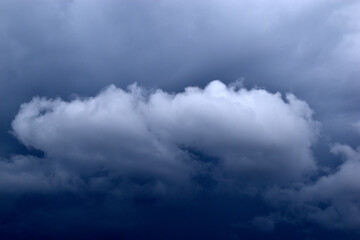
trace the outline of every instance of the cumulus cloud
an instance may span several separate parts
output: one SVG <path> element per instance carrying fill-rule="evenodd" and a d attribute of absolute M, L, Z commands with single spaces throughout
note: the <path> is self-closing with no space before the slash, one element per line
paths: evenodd
<path fill-rule="evenodd" d="M 99 88 L 112 83 L 122 87 L 136 81 L 148 87 L 158 86 L 167 90 L 179 90 L 189 85 L 203 85 L 210 79 L 220 78 L 226 82 L 244 76 L 250 86 L 257 85 L 264 86 L 268 89 L 294 93 L 311 104 L 330 133 L 348 137 L 350 132 L 338 131 L 337 116 L 352 116 L 360 101 L 357 93 L 359 56 L 358 52 L 359 22 L 357 11 L 359 3 L 355 1 L 285 1 L 236 1 L 232 0 L 199 2 L 189 1 L 80 1 L 56 1 L 35 0 L 36 4 L 15 0 L 2 0 L 0 4 L 0 48 L 2 53 L 0 57 L 0 95 L 1 113 L 0 150 L 2 154 L 11 154 L 18 149 L 7 133 L 11 121 L 17 110 L 18 105 L 36 95 L 52 97 L 59 96 L 65 97 L 73 92 L 92 96 Z M 353 119 L 343 119 L 342 129 Z"/>
<path fill-rule="evenodd" d="M 18 113 L 12 123 L 12 133 L 28 148 L 43 151 L 43 157 L 17 155 L 4 160 L 0 163 L 1 193 L 18 197 L 13 204 L 23 204 L 25 209 L 33 208 L 22 201 L 23 195 L 45 194 L 54 206 L 71 211 L 81 203 L 82 214 L 90 218 L 102 213 L 110 217 L 102 217 L 110 222 L 130 216 L 135 226 L 141 225 L 140 219 L 148 218 L 146 226 L 153 222 L 163 223 L 164 219 L 141 213 L 141 209 L 151 209 L 177 225 L 177 221 L 164 214 L 169 206 L 175 209 L 175 215 L 181 216 L 193 208 L 194 214 L 201 216 L 202 211 L 210 211 L 210 218 L 233 216 L 220 224 L 229 232 L 229 225 L 240 226 L 245 223 L 263 230 L 268 233 L 274 230 L 276 221 L 269 217 L 258 217 L 252 220 L 253 213 L 256 209 L 248 198 L 256 198 L 260 205 L 266 205 L 261 198 L 266 189 L 279 188 L 291 188 L 293 184 L 304 181 L 317 172 L 317 167 L 312 155 L 311 148 L 318 137 L 320 124 L 312 118 L 313 112 L 306 103 L 289 94 L 272 93 L 262 89 L 247 89 L 237 83 L 226 85 L 220 81 L 212 81 L 205 87 L 187 87 L 183 92 L 171 93 L 158 89 L 148 90 L 133 84 L 125 90 L 111 85 L 93 97 L 75 97 L 67 101 L 57 98 L 34 97 L 30 102 L 22 104 Z M 234 206 L 230 212 L 221 208 L 210 209 L 212 204 L 230 204 Z M 67 225 L 75 225 L 84 221 L 75 217 Z M 213 199 L 208 203 L 196 200 L 200 196 Z M 246 215 L 241 214 L 247 202 L 251 209 Z M 5 212 L 5 218 L 14 214 L 16 207 Z M 18 220 L 26 224 L 37 216 L 30 214 L 31 218 Z M 88 207 L 94 202 L 100 201 L 90 213 Z M 190 220 L 198 225 L 198 221 L 208 224 L 208 220 L 196 219 Z M 71 203 L 56 202 L 56 196 Z M 51 219 L 54 213 L 42 216 Z M 125 224 L 119 224 L 121 228 L 129 229 Z M 13 205 L 8 200 L 1 204 Z M 49 230 L 51 234 L 59 230 Z M 18 227 L 17 223 L 8 225 Z M 239 200 L 242 204 L 235 204 Z"/>
<path fill-rule="evenodd" d="M 283 183 L 289 180 L 298 180 L 316 169 L 310 148 L 317 136 L 319 124 L 312 119 L 312 112 L 306 103 L 289 94 L 283 100 L 280 93 L 273 94 L 261 89 L 248 90 L 243 88 L 229 87 L 219 81 L 213 81 L 203 89 L 196 87 L 189 87 L 180 93 L 168 93 L 161 90 L 147 91 L 133 84 L 126 90 L 110 86 L 94 97 L 73 99 L 69 101 L 36 97 L 28 103 L 23 104 L 12 124 L 14 133 L 21 142 L 28 146 L 41 150 L 49 160 L 72 174 L 89 177 L 93 177 L 102 172 L 109 178 L 124 177 L 132 179 L 139 177 L 173 184 L 177 182 L 183 184 L 198 174 L 210 171 L 215 181 L 229 180 L 241 184 L 258 184 L 263 185 Z"/>
<path fill-rule="evenodd" d="M 360 222 L 360 214 L 358 201 L 360 185 L 357 172 L 360 168 L 360 152 L 346 145 L 335 144 L 331 149 L 331 153 L 343 156 L 343 160 L 336 169 L 326 174 L 320 172 L 310 150 L 318 136 L 320 124 L 312 118 L 313 112 L 306 103 L 289 94 L 284 97 L 279 93 L 271 93 L 263 89 L 246 89 L 236 84 L 226 85 L 220 81 L 212 81 L 205 88 L 189 87 L 178 93 L 169 93 L 160 89 L 148 90 L 133 84 L 126 90 L 111 85 L 95 96 L 84 98 L 76 97 L 69 101 L 35 97 L 30 102 L 22 104 L 18 114 L 12 122 L 13 133 L 25 146 L 43 151 L 45 157 L 15 156 L 1 162 L 1 192 L 8 194 L 47 192 L 58 193 L 63 191 L 104 193 L 120 200 L 130 209 L 126 199 L 132 199 L 134 204 L 154 204 L 160 199 L 178 198 L 181 191 L 185 198 L 199 190 L 209 188 L 215 194 L 228 194 L 221 202 L 230 196 L 243 199 L 245 195 L 260 197 L 261 204 L 270 205 L 272 210 L 266 216 L 255 216 L 250 223 L 265 234 L 275 231 L 279 222 L 295 225 L 310 222 L 332 229 L 355 229 Z"/>
<path fill-rule="evenodd" d="M 263 90 L 255 89 L 251 90 L 241 89 L 237 91 L 226 86 L 218 81 L 213 81 L 203 90 L 191 87 L 187 88 L 184 93 L 172 95 L 159 91 L 150 96 L 148 105 L 145 109 L 145 114 L 149 119 L 151 129 L 167 142 L 174 143 L 199 151 L 220 159 L 222 168 L 233 177 L 247 180 L 262 181 L 267 178 L 270 182 L 276 179 L 276 181 L 294 179 L 315 168 L 309 149 L 317 135 L 318 124 L 312 120 L 312 112 L 306 104 L 290 94 L 286 95 L 287 103 L 282 99 L 280 93 L 272 94 Z M 281 170 L 285 167 L 289 171 L 285 173 Z"/>
<path fill-rule="evenodd" d="M 278 222 L 315 223 L 335 229 L 354 228 L 359 222 L 356 177 L 358 151 L 344 145 L 336 145 L 329 154 L 328 144 L 342 142 L 352 146 L 358 145 L 360 95 L 359 90 L 359 2 L 335 0 L 267 1 L 257 0 L 227 1 L 130 1 L 34 0 L 35 4 L 17 0 L 2 0 L 0 4 L 0 178 L 0 206 L 6 206 L 16 194 L 12 210 L 5 215 L 7 207 L 0 208 L 0 237 L 4 235 L 2 224 L 26 215 L 17 212 L 22 207 L 31 211 L 40 202 L 38 196 L 51 202 L 52 207 L 74 212 L 80 206 L 78 223 L 94 208 L 93 216 L 110 216 L 109 223 L 116 225 L 114 218 L 132 216 L 134 221 L 170 225 L 166 220 L 153 220 L 154 215 L 170 218 L 168 210 L 152 208 L 152 214 L 145 220 L 142 206 L 157 206 L 157 200 L 172 197 L 176 215 L 189 214 L 200 223 L 216 222 L 216 227 L 206 227 L 206 232 L 224 229 L 244 227 L 246 222 L 267 234 L 278 231 Z M 194 198 L 180 208 L 176 199 L 194 194 Z M 319 137 L 319 125 L 307 103 L 316 111 L 316 119 L 322 122 L 322 133 Z M 54 212 L 38 219 L 57 218 L 63 211 Z M 234 235 L 249 239 L 248 229 Z M 245 83 L 227 84 L 238 78 L 246 79 Z M 31 225 L 35 217 L 14 227 Z M 243 86 L 262 86 L 266 89 L 247 89 Z M 97 90 L 109 84 L 113 84 L 95 96 Z M 208 79 L 220 79 L 226 84 L 217 81 L 206 84 Z M 67 97 L 72 93 L 91 97 Z M 28 216 L 41 215 L 41 211 L 35 210 Z M 133 81 L 146 88 L 133 85 L 124 90 Z M 19 141 L 8 133 L 10 128 Z M 140 211 L 140 215 L 125 214 Z M 283 95 L 274 91 L 293 93 Z M 247 207 L 247 197 L 252 198 Z M 39 227 L 38 232 L 48 227 Z"/>

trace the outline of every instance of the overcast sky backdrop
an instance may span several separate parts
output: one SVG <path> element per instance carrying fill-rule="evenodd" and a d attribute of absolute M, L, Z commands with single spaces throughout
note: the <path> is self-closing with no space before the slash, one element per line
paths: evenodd
<path fill-rule="evenodd" d="M 0 8 L 0 238 L 5 239 L 289 239 L 360 239 L 360 49 L 360 0 L 324 0 L 249 0 L 201 1 L 179 0 L 118 1 L 114 0 L 1 0 Z"/>

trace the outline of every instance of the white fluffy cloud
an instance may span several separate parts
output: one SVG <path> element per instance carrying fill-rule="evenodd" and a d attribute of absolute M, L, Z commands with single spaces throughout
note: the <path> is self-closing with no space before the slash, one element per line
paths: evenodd
<path fill-rule="evenodd" d="M 218 81 L 213 81 L 203 89 L 196 87 L 187 87 L 184 92 L 174 94 L 157 90 L 149 93 L 135 85 L 130 86 L 127 92 L 112 85 L 95 97 L 75 99 L 69 102 L 58 99 L 50 99 L 35 97 L 31 102 L 23 104 L 12 124 L 14 133 L 25 145 L 44 151 L 46 157 L 72 174 L 90 177 L 103 172 L 108 177 L 120 177 L 154 179 L 161 182 L 186 183 L 188 179 L 209 164 L 217 165 L 213 176 L 218 180 L 227 179 L 243 183 L 266 184 L 282 183 L 289 180 L 296 180 L 315 169 L 315 165 L 309 148 L 318 135 L 318 123 L 312 120 L 312 112 L 306 103 L 289 94 L 284 101 L 279 93 L 273 94 L 261 89 L 246 90 L 229 87 Z M 211 161 L 216 159 L 216 164 Z"/>

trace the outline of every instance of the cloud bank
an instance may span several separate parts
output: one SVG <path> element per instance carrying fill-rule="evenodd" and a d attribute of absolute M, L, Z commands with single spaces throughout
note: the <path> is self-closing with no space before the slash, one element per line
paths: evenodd
<path fill-rule="evenodd" d="M 356 110 L 359 106 L 358 81 L 359 50 L 358 1 L 352 1 L 288 1 L 278 0 L 269 2 L 261 1 L 208 1 L 204 2 L 184 1 L 81 1 L 37 0 L 32 4 L 19 0 L 5 0 L 0 2 L 0 46 L 1 52 L 0 85 L 1 122 L 0 151 L 4 156 L 23 149 L 6 133 L 19 105 L 36 95 L 67 98 L 73 92 L 84 95 L 93 95 L 104 86 L 114 84 L 123 88 L 135 81 L 145 87 L 159 87 L 168 91 L 180 91 L 188 85 L 204 86 L 210 79 L 221 79 L 226 83 L 245 76 L 247 86 L 264 86 L 272 91 L 292 92 L 309 103 L 316 112 L 327 132 L 338 141 L 355 143 L 351 124 L 359 115 Z M 339 126 L 338 121 L 345 123 Z"/>
<path fill-rule="evenodd" d="M 16 196 L 31 193 L 61 194 L 68 191 L 74 194 L 103 194 L 135 211 L 137 205 L 161 206 L 175 203 L 179 195 L 191 203 L 194 196 L 205 193 L 216 196 L 226 195 L 219 200 L 254 198 L 269 209 L 267 217 L 252 211 L 248 221 L 265 233 L 270 233 L 280 224 L 300 225 L 307 221 L 331 229 L 355 229 L 360 219 L 357 201 L 356 171 L 359 167 L 359 153 L 344 145 L 335 145 L 331 152 L 344 154 L 346 159 L 337 169 L 327 174 L 322 174 L 312 154 L 312 148 L 320 134 L 320 123 L 313 119 L 313 112 L 305 102 L 290 94 L 271 93 L 263 89 L 246 89 L 239 83 L 226 85 L 220 81 L 212 81 L 205 88 L 189 87 L 178 93 L 169 93 L 159 89 L 148 90 L 133 84 L 125 90 L 111 85 L 93 97 L 75 97 L 67 101 L 57 98 L 34 97 L 30 102 L 22 104 L 18 113 L 12 123 L 13 133 L 27 147 L 43 151 L 43 157 L 35 157 L 18 155 L 1 162 L 1 193 Z"/>
<path fill-rule="evenodd" d="M 360 48 L 359 1 L 324 0 L 266 1 L 260 0 L 158 1 L 34 0 L 30 3 L 22 0 L 1 0 L 0 5 L 0 192 L 0 237 L 7 239 L 46 239 L 83 238 L 167 239 L 223 239 L 358 239 L 359 210 L 357 181 L 360 107 L 359 82 Z M 246 79 L 241 83 L 229 83 L 237 79 Z"/>
<path fill-rule="evenodd" d="M 57 165 L 76 175 L 93 176 L 102 170 L 113 177 L 122 176 L 146 176 L 161 181 L 178 181 L 184 183 L 184 179 L 188 178 L 208 165 L 214 165 L 216 178 L 235 180 L 240 184 L 268 184 L 285 183 L 290 180 L 298 180 L 316 169 L 310 148 L 317 136 L 319 124 L 312 119 L 312 112 L 306 103 L 289 94 L 283 100 L 279 93 L 273 94 L 261 89 L 246 90 L 227 86 L 219 81 L 213 81 L 203 89 L 196 87 L 189 87 L 180 93 L 168 93 L 158 89 L 149 92 L 132 84 L 127 91 L 113 86 L 108 87 L 95 97 L 74 99 L 68 102 L 60 99 L 49 99 L 36 97 L 28 103 L 23 104 L 12 124 L 14 133 L 26 146 L 42 150 L 51 165 Z"/>

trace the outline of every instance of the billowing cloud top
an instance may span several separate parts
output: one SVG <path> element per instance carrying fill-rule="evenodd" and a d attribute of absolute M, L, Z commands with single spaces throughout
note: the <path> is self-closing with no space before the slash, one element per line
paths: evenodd
<path fill-rule="evenodd" d="M 202 154 L 216 160 L 219 177 L 236 179 L 242 183 L 254 182 L 263 183 L 283 182 L 300 178 L 316 168 L 309 149 L 318 134 L 318 124 L 312 120 L 312 112 L 306 103 L 289 94 L 284 101 L 279 93 L 273 94 L 261 89 L 246 90 L 227 86 L 219 81 L 213 81 L 203 89 L 196 87 L 189 87 L 182 93 L 172 94 L 159 90 L 148 92 L 134 85 L 130 86 L 128 92 L 111 85 L 94 98 L 74 99 L 68 102 L 58 99 L 34 98 L 31 102 L 23 104 L 12 125 L 15 135 L 26 145 L 43 151 L 47 157 L 61 166 L 79 174 L 92 175 L 101 170 L 108 171 L 113 175 L 136 175 L 147 174 L 158 179 L 184 177 L 193 174 L 194 166 L 201 164 L 194 160 L 196 154 Z"/>

